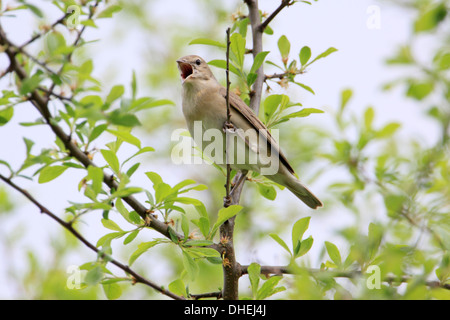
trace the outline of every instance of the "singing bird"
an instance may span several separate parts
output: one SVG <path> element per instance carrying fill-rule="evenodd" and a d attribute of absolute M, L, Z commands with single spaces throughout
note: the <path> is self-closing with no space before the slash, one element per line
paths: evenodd
<path fill-rule="evenodd" d="M 229 92 L 230 118 L 234 130 L 241 129 L 246 135 L 236 134 L 240 141 L 248 153 L 267 154 L 269 159 L 275 161 L 278 165 L 274 172 L 264 173 L 264 166 L 261 161 L 250 162 L 248 154 L 242 161 L 231 161 L 231 167 L 236 170 L 250 170 L 258 172 L 275 182 L 285 187 L 312 209 L 323 206 L 322 202 L 307 188 L 302 184 L 276 142 L 266 127 L 255 114 L 240 97 L 232 92 Z M 215 129 L 221 131 L 226 142 L 224 126 L 227 118 L 226 89 L 217 81 L 205 60 L 196 55 L 188 55 L 177 60 L 182 82 L 182 109 L 189 130 L 197 145 L 209 144 L 203 135 L 195 132 L 195 123 L 201 123 L 201 130 Z M 254 143 L 248 142 L 257 135 L 263 143 Z M 226 158 L 218 165 L 226 165 Z M 226 149 L 226 143 L 223 148 Z"/>

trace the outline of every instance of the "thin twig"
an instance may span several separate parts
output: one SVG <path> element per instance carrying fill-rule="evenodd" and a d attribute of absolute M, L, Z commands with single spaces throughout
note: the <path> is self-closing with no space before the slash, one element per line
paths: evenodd
<path fill-rule="evenodd" d="M 200 294 L 192 294 L 189 296 L 195 300 L 197 300 L 207 298 L 212 298 L 221 299 L 222 297 L 222 292 L 220 291 L 216 292 L 212 292 Z"/>
<path fill-rule="evenodd" d="M 240 270 L 239 265 L 236 260 L 233 241 L 234 225 L 235 216 L 221 224 L 220 231 L 220 237 L 221 239 L 219 249 L 222 257 L 223 271 L 223 277 L 224 281 L 223 286 L 223 290 L 221 296 L 226 300 L 234 300 L 238 299 L 238 282 L 240 275 Z M 227 83 L 226 92 L 227 119 L 224 125 L 226 144 L 226 157 L 227 167 L 226 190 L 226 196 L 224 200 L 224 207 L 227 207 L 233 204 L 238 204 L 241 187 L 239 187 L 235 184 L 232 190 L 230 191 L 231 168 L 228 149 L 229 149 L 229 143 L 228 134 L 235 128 L 231 122 L 231 114 L 229 98 L 230 83 L 229 78 L 229 62 L 230 40 L 230 27 L 226 31 L 227 42 L 226 59 L 227 66 L 226 71 L 226 79 Z M 236 190 L 238 190 L 238 198 L 233 194 L 233 198 L 231 195 Z"/>
<path fill-rule="evenodd" d="M 17 48 L 21 51 L 22 51 L 22 49 L 30 44 L 36 40 L 42 37 L 50 31 L 54 29 L 58 24 L 62 24 L 65 19 L 67 18 L 70 13 L 66 13 L 65 15 L 53 23 L 50 27 L 45 29 L 44 32 L 39 33 L 34 36 L 26 42 Z"/>
<path fill-rule="evenodd" d="M 185 300 L 184 298 L 173 293 L 165 289 L 151 281 L 145 278 L 134 271 L 128 266 L 121 263 L 109 256 L 102 252 L 79 233 L 73 226 L 72 222 L 67 222 L 61 219 L 38 201 L 26 190 L 23 189 L 17 185 L 9 179 L 0 174 L 0 179 L 22 194 L 36 206 L 39 208 L 40 212 L 46 214 L 58 223 L 75 236 L 78 240 L 84 244 L 93 251 L 100 255 L 103 258 L 107 258 L 107 260 L 128 274 L 132 275 L 133 282 L 140 283 L 144 284 L 150 287 L 167 296 L 177 300 Z"/>
<path fill-rule="evenodd" d="M 229 139 L 228 136 L 228 132 L 231 126 L 232 126 L 231 121 L 231 115 L 229 97 L 230 84 L 229 75 L 229 62 L 230 40 L 230 28 L 227 28 L 226 33 L 227 48 L 226 51 L 226 96 L 227 118 L 226 122 L 224 125 L 225 129 L 226 143 L 226 157 L 227 161 L 226 166 L 226 183 L 225 187 L 226 189 L 226 195 L 224 203 L 224 206 L 227 207 L 231 204 L 230 194 L 230 184 L 231 168 L 228 149 L 228 143 Z"/>
<path fill-rule="evenodd" d="M 265 81 L 271 79 L 282 79 L 289 76 L 294 75 L 294 76 L 299 74 L 303 74 L 306 72 L 302 70 L 298 70 L 298 71 L 291 72 L 293 71 L 289 71 L 282 73 L 277 73 L 269 75 L 265 75 Z"/>
<path fill-rule="evenodd" d="M 79 32 L 72 46 L 75 48 L 81 40 L 81 37 L 87 26 L 88 25 L 83 25 L 83 26 Z M 88 20 L 92 19 L 93 16 L 95 12 L 95 10 L 98 6 L 101 0 L 97 0 L 94 4 L 90 9 L 90 11 L 89 15 L 87 19 Z M 50 87 L 48 91 L 46 98 L 48 102 L 51 96 L 56 85 L 56 84 L 57 83 L 53 82 Z M 68 62 L 71 62 L 71 60 L 73 53 L 75 49 L 73 50 L 67 54 L 66 58 Z M 64 68 L 64 64 L 57 73 L 58 76 L 61 76 L 62 72 Z"/>
<path fill-rule="evenodd" d="M 73 97 L 65 97 L 60 94 L 54 93 L 56 92 L 51 92 L 47 89 L 43 87 L 39 86 L 37 89 L 48 94 L 57 98 L 61 100 L 70 101 L 72 101 Z"/>

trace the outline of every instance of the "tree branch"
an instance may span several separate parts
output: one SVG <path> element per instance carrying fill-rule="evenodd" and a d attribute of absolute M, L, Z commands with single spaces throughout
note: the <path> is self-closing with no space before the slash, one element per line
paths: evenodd
<path fill-rule="evenodd" d="M 282 0 L 281 3 L 277 9 L 265 20 L 259 25 L 259 28 L 261 33 L 264 32 L 264 31 L 272 20 L 280 13 L 282 9 L 293 4 L 294 2 L 290 0 Z"/>
<path fill-rule="evenodd" d="M 221 239 L 219 248 L 222 258 L 224 277 L 224 286 L 222 295 L 225 300 L 234 300 L 238 299 L 238 281 L 242 274 L 241 267 L 236 260 L 233 241 L 235 220 L 235 216 L 221 225 L 220 230 L 220 235 Z M 244 0 L 249 9 L 249 16 L 253 37 L 253 48 L 251 49 L 254 59 L 262 50 L 262 36 L 264 28 L 260 29 L 260 15 L 258 5 L 258 0 Z M 247 172 L 238 172 L 234 179 L 234 185 L 233 190 L 229 193 L 229 180 L 230 168 L 227 160 L 227 179 L 226 186 L 227 194 L 224 203 L 225 207 L 235 204 L 239 204 L 240 197 L 244 183 L 246 179 Z M 257 77 L 250 94 L 250 107 L 258 115 L 261 101 L 263 85 L 265 80 L 265 76 L 262 64 L 256 72 Z M 229 83 L 229 28 L 227 32 L 227 122 L 224 126 L 225 128 L 225 134 L 227 134 L 227 124 L 230 126 L 229 99 L 228 101 Z"/>
<path fill-rule="evenodd" d="M 78 160 L 84 167 L 97 166 L 89 158 L 87 154 L 82 151 L 73 140 L 71 136 L 67 135 L 61 127 L 57 125 L 48 109 L 49 100 L 44 98 L 37 89 L 32 91 L 30 101 L 37 109 L 56 136 L 61 140 L 71 156 Z M 151 227 L 163 235 L 170 239 L 169 226 L 152 216 L 142 204 L 132 196 L 127 196 L 122 199 L 132 208 L 146 221 L 150 222 L 148 226 Z M 7 38 L 2 26 L 0 24 L 0 45 L 5 46 L 5 51 L 10 61 L 10 71 L 15 72 L 20 80 L 23 81 L 28 78 L 27 74 L 23 68 L 18 62 L 16 58 L 17 48 L 13 46 Z M 111 189 L 118 190 L 118 184 L 111 176 L 104 173 L 104 183 Z M 184 235 L 176 234 L 179 239 L 184 239 Z M 51 93 L 53 89 L 50 87 L 49 92 Z M 171 234 L 175 234 L 173 230 Z"/>
<path fill-rule="evenodd" d="M 313 268 L 305 268 L 304 270 L 311 275 L 324 274 L 328 275 L 335 278 L 347 278 L 352 279 L 363 276 L 363 272 L 356 270 L 349 271 L 329 270 L 324 270 Z M 297 272 L 288 266 L 261 266 L 260 274 L 270 275 L 297 274 Z M 381 280 L 384 282 L 393 283 L 398 282 L 405 283 L 411 280 L 413 276 L 405 275 L 401 277 L 391 276 L 387 276 Z M 445 289 L 450 290 L 450 283 L 442 283 L 438 281 L 429 280 L 424 282 L 425 285 L 432 288 L 436 288 L 439 287 Z M 248 274 L 248 269 L 249 265 L 241 265 L 241 274 L 243 275 Z"/>
<path fill-rule="evenodd" d="M 263 30 L 260 29 L 260 16 L 258 4 L 258 0 L 244 0 L 248 7 L 249 11 L 249 17 L 252 33 L 252 39 L 253 45 L 252 52 L 254 59 L 258 53 L 262 52 L 262 40 Z M 252 91 L 250 93 L 250 109 L 251 107 L 258 116 L 259 112 L 265 76 L 264 74 L 263 65 L 261 64 L 260 68 L 256 71 L 257 77 L 252 87 Z"/>
<path fill-rule="evenodd" d="M 132 275 L 132 280 L 137 283 L 141 283 L 148 286 L 165 295 L 174 299 L 179 300 L 185 300 L 184 298 L 173 293 L 165 289 L 151 281 L 145 278 L 134 271 L 128 266 L 121 263 L 109 256 L 102 252 L 79 233 L 73 226 L 71 222 L 67 222 L 61 219 L 38 201 L 27 191 L 23 189 L 17 185 L 9 179 L 0 174 L 0 179 L 22 194 L 36 206 L 39 208 L 40 212 L 47 215 L 58 223 L 75 236 L 76 238 L 90 249 L 98 254 L 102 258 L 107 258 L 107 260 L 128 274 Z"/>

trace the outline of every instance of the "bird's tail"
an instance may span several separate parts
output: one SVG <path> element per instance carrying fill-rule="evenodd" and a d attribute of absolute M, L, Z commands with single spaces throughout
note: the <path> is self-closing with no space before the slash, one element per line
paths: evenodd
<path fill-rule="evenodd" d="M 311 208 L 314 209 L 318 208 L 323 206 L 323 203 L 306 187 L 297 179 L 290 179 L 288 184 L 286 186 L 289 190 L 307 205 Z"/>

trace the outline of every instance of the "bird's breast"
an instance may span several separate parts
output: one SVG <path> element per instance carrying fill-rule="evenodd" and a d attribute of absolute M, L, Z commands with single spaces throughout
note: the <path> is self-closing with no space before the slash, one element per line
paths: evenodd
<path fill-rule="evenodd" d="M 226 106 L 224 98 L 219 94 L 218 90 L 205 86 L 205 88 L 197 89 L 199 88 L 185 88 L 183 94 L 183 113 L 189 126 L 195 121 L 201 121 L 203 129 L 208 129 L 212 128 L 221 129 L 226 118 Z"/>

